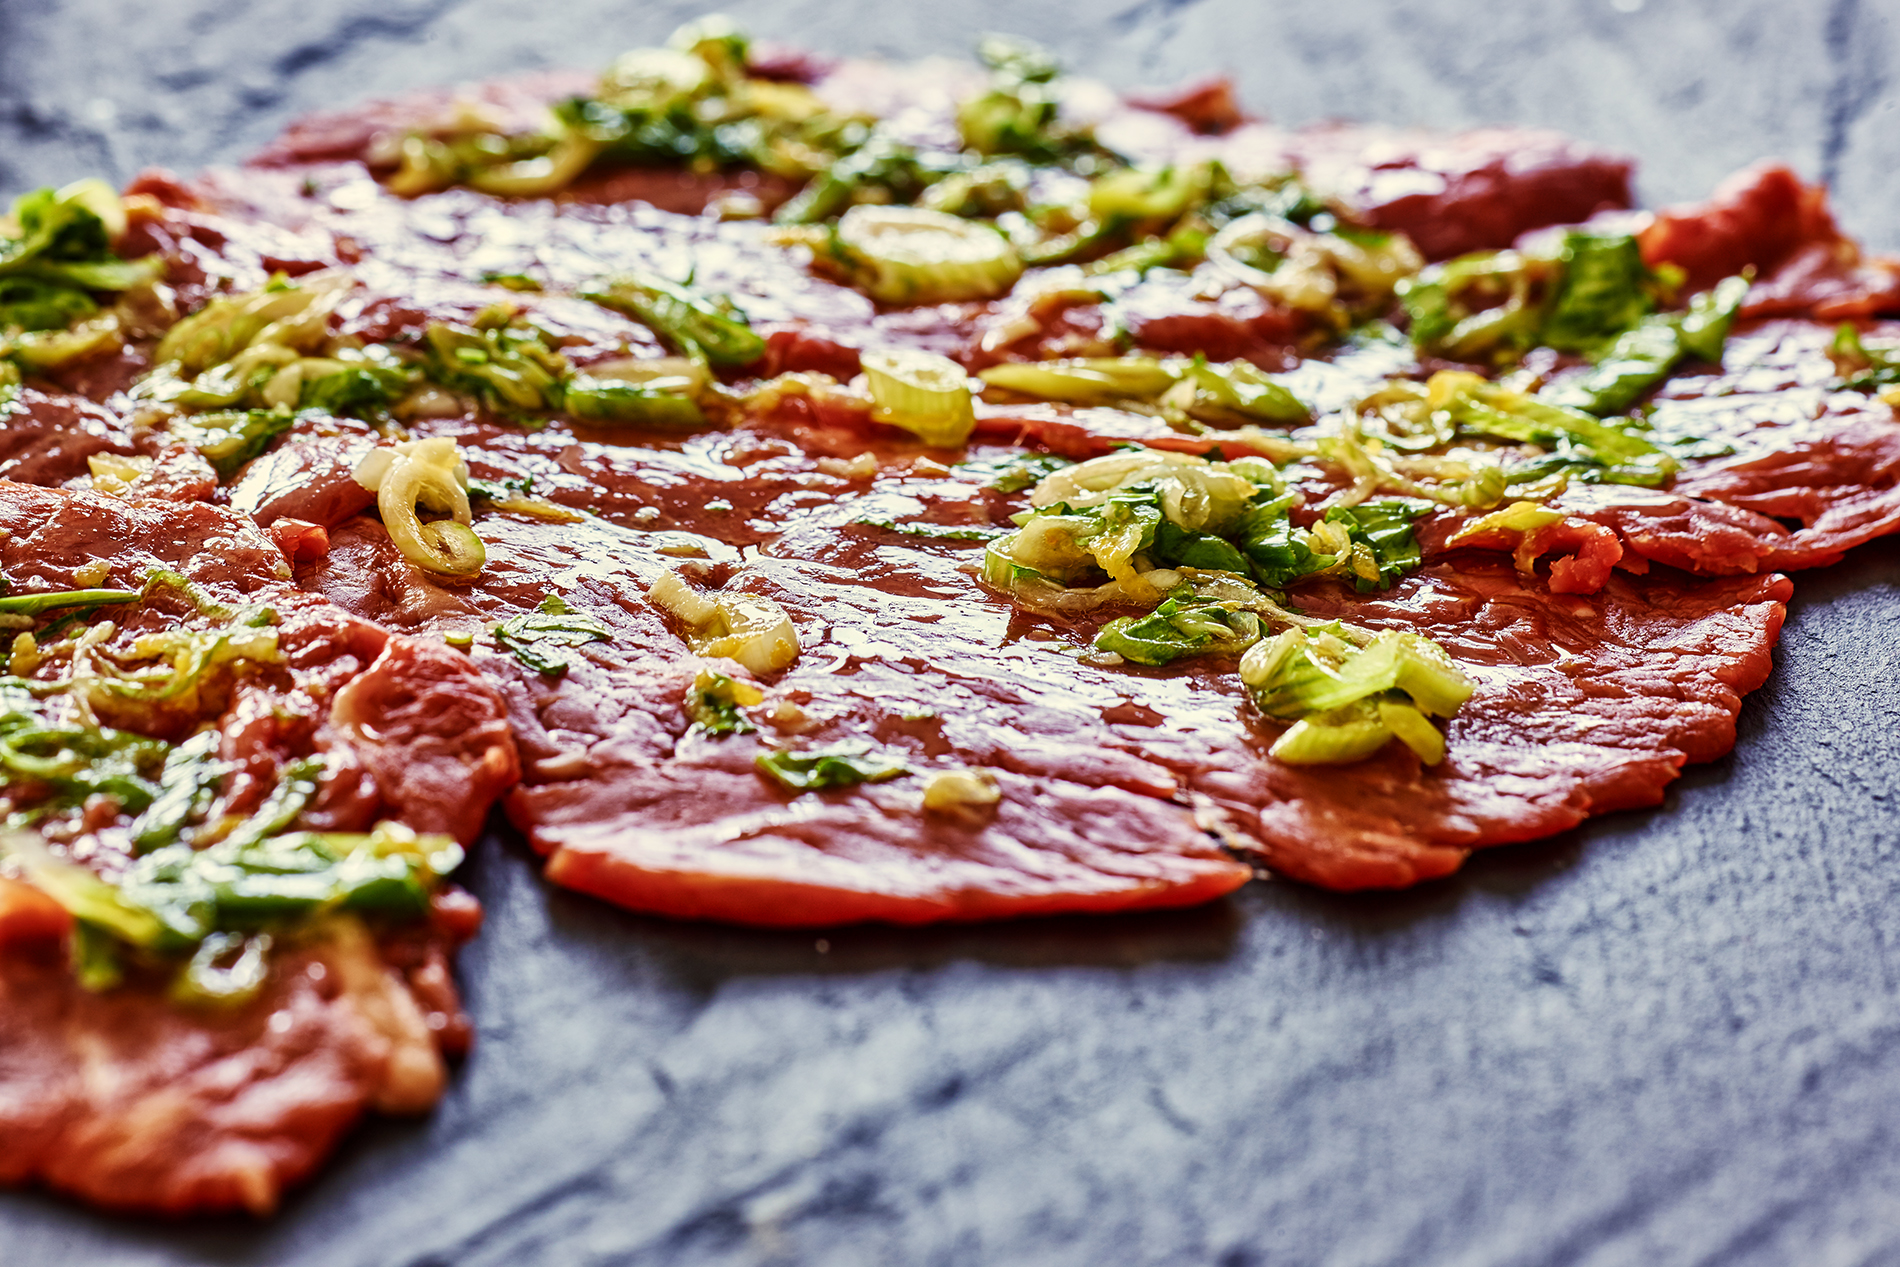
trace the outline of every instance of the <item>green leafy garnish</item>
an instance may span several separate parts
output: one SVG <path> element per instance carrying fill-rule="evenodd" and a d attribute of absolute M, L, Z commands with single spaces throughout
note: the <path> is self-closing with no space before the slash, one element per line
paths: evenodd
<path fill-rule="evenodd" d="M 716 737 L 752 732 L 756 729 L 740 712 L 740 708 L 760 703 L 764 697 L 757 687 L 712 670 L 700 670 L 687 693 L 685 707 L 695 731 Z"/>
<path fill-rule="evenodd" d="M 888 518 L 860 517 L 851 522 L 920 538 L 962 541 L 987 541 L 1002 535 L 1007 529 L 973 526 L 942 525 L 920 522 L 898 522 Z"/>
<path fill-rule="evenodd" d="M 172 433 L 194 446 L 222 477 L 229 478 L 248 462 L 262 454 L 276 438 L 289 431 L 299 417 L 289 409 L 254 409 L 212 412 L 176 419 L 171 424 Z"/>
<path fill-rule="evenodd" d="M 134 602 L 142 597 L 141 592 L 104 589 L 85 590 L 0 596 L 0 613 L 35 617 L 53 610 Z"/>
<path fill-rule="evenodd" d="M 564 675 L 572 663 L 565 650 L 596 641 L 611 641 L 612 635 L 606 625 L 591 615 L 575 611 L 557 596 L 548 596 L 533 613 L 525 613 L 498 624 L 493 631 L 497 644 L 511 652 L 520 663 L 537 672 L 554 676 Z"/>
<path fill-rule="evenodd" d="M 161 787 L 152 780 L 165 762 L 167 747 L 162 741 L 115 729 L 53 722 L 32 712 L 15 710 L 0 714 L 0 771 L 9 783 L 39 784 L 49 790 L 51 798 L 42 808 L 77 808 L 96 793 L 111 796 L 125 809 L 137 814 L 158 797 Z"/>
<path fill-rule="evenodd" d="M 1665 380 L 1681 363 L 1690 358 L 1719 364 L 1725 339 L 1749 290 L 1750 282 L 1741 276 L 1726 279 L 1709 291 L 1696 295 L 1685 312 L 1648 315 L 1625 329 L 1599 351 L 1594 365 L 1582 374 L 1567 378 L 1539 392 L 1539 399 L 1605 417 L 1628 410 L 1642 395 Z"/>
<path fill-rule="evenodd" d="M 1353 641 L 1342 627 L 1293 628 L 1255 646 L 1241 659 L 1240 677 L 1256 707 L 1269 718 L 1296 723 L 1273 745 L 1272 756 L 1293 764 L 1348 763 L 1370 756 L 1395 736 L 1412 749 L 1425 764 L 1435 765 L 1445 757 L 1445 739 L 1428 718 L 1453 716 L 1475 689 L 1435 643 L 1414 633 L 1387 632 Z"/>
<path fill-rule="evenodd" d="M 832 789 L 897 778 L 908 771 L 903 758 L 873 751 L 870 743 L 846 742 L 826 748 L 801 752 L 783 750 L 760 754 L 755 763 L 759 771 L 787 790 L 796 793 Z"/>
<path fill-rule="evenodd" d="M 1844 321 L 1838 327 L 1828 352 L 1840 376 L 1835 385 L 1838 389 L 1868 391 L 1900 383 L 1900 349 L 1889 345 L 1866 345 L 1855 325 Z"/>
<path fill-rule="evenodd" d="M 425 330 L 426 374 L 443 387 L 473 395 L 504 416 L 513 417 L 556 410 L 563 405 L 562 381 L 568 372 L 567 359 L 551 349 L 536 328 L 514 323 L 511 313 L 497 311 L 489 321 L 478 316 L 476 327 L 434 323 Z"/>
<path fill-rule="evenodd" d="M 1123 617 L 1110 621 L 1098 634 L 1093 644 L 1097 650 L 1114 653 L 1136 663 L 1160 667 L 1185 656 L 1214 652 L 1238 654 L 1258 641 L 1262 631 L 1259 615 L 1228 602 L 1197 596 L 1185 589 L 1162 602 L 1153 612 L 1137 617 Z"/>
<path fill-rule="evenodd" d="M 666 339 L 683 354 L 721 366 L 741 367 L 757 361 L 764 354 L 765 341 L 748 327 L 745 316 L 727 297 L 708 294 L 648 273 L 633 273 L 603 282 L 580 292 L 582 297 L 632 316 Z"/>

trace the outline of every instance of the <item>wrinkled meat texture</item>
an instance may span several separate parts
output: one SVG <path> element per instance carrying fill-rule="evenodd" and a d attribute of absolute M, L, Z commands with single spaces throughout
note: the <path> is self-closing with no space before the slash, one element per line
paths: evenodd
<path fill-rule="evenodd" d="M 1398 743 L 1350 769 L 1286 766 L 1264 756 L 1278 729 L 1251 720 L 1198 747 L 1192 786 L 1208 797 L 1232 844 L 1285 874 L 1332 888 L 1398 887 L 1447 873 L 1473 848 L 1536 839 L 1577 825 L 1590 815 L 1658 803 L 1684 763 L 1714 760 L 1732 747 L 1741 697 L 1764 682 L 1792 586 L 1781 576 L 1675 583 L 1615 578 L 1594 596 L 1556 595 L 1503 564 L 1473 564 L 1455 571 L 1439 565 L 1402 582 L 1390 595 L 1367 599 L 1324 588 L 1299 595 L 1303 610 L 1383 628 L 1411 629 L 1439 642 L 1479 686 L 1448 726 L 1448 759 L 1429 770 Z"/>
<path fill-rule="evenodd" d="M 0 565 L 15 582 L 16 591 L 80 588 L 73 573 L 101 559 L 110 562 L 110 570 L 99 586 L 138 590 L 153 567 L 176 571 L 201 587 L 216 601 L 242 602 L 265 588 L 288 581 L 290 571 L 277 547 L 246 518 L 207 504 L 118 499 L 91 493 L 73 493 L 0 480 Z"/>
<path fill-rule="evenodd" d="M 1306 180 L 1324 195 L 1338 197 L 1375 227 L 1405 233 L 1430 260 L 1441 260 L 1472 251 L 1507 247 L 1524 232 L 1548 225 L 1578 223 L 1601 211 L 1629 207 L 1632 161 L 1550 131 L 1492 128 L 1450 135 L 1347 127 L 1313 129 L 1293 136 L 1289 150 Z"/>
<path fill-rule="evenodd" d="M 958 611 L 887 567 L 874 572 L 875 586 L 790 563 L 750 573 L 748 583 L 781 602 L 800 626 L 805 655 L 776 685 L 774 699 L 803 699 L 811 728 L 714 740 L 689 734 L 683 699 L 699 662 L 642 594 L 653 576 L 676 560 L 654 552 L 655 541 L 599 525 L 555 525 L 494 515 L 481 523 L 504 566 L 456 596 L 407 593 L 385 537 L 368 524 L 341 528 L 323 562 L 300 573 L 301 582 L 378 619 L 426 628 L 461 627 L 528 609 L 552 588 L 609 623 L 615 640 L 578 650 L 565 677 L 549 679 L 485 649 L 479 660 L 508 698 L 523 757 L 524 783 L 507 801 L 510 815 L 549 858 L 549 878 L 649 912 L 777 925 L 817 925 L 869 918 L 899 923 L 1194 904 L 1239 886 L 1249 871 L 1223 855 L 1185 806 L 1167 802 L 1179 783 L 1132 751 L 1095 751 L 1085 722 L 1116 697 L 1093 701 L 1037 685 L 1046 655 L 948 643 L 961 659 L 925 661 L 947 645 L 931 623 Z M 920 776 L 976 764 L 997 771 L 1004 800 L 994 811 L 943 815 L 920 809 L 921 776 L 858 790 L 793 798 L 760 777 L 752 760 L 778 743 L 820 746 L 858 738 L 901 753 Z M 846 649 L 900 609 L 909 653 L 889 657 Z M 981 623 L 1007 625 L 1008 611 L 979 604 Z M 953 572 L 947 580 L 968 591 L 968 578 Z"/>
<path fill-rule="evenodd" d="M 301 422 L 265 454 L 248 463 L 230 487 L 231 506 L 251 516 L 260 525 L 269 526 L 282 519 L 298 520 L 325 528 L 332 527 L 371 507 L 376 496 L 355 478 L 356 465 L 380 440 L 369 425 L 350 419 L 324 419 L 321 429 Z"/>
<path fill-rule="evenodd" d="M 0 479 L 43 485 L 59 485 L 89 474 L 88 458 L 100 454 L 130 456 L 137 452 L 127 427 L 118 417 L 86 400 L 25 387 L 0 419 Z"/>
<path fill-rule="evenodd" d="M 1763 568 L 1800 568 L 1829 565 L 1848 549 L 1900 529 L 1900 423 L 1891 407 L 1863 393 L 1831 390 L 1837 373 L 1826 352 L 1833 335 L 1831 326 L 1806 321 L 1772 321 L 1743 328 L 1731 339 L 1722 374 L 1675 380 L 1661 392 L 1655 418 L 1659 425 L 1729 444 L 1735 453 L 1687 463 L 1673 486 L 1676 493 L 1790 525 L 1779 535 L 1764 534 Z M 1868 336 L 1876 340 L 1895 338 L 1900 328 L 1874 328 Z"/>
<path fill-rule="evenodd" d="M 215 602 L 268 604 L 275 613 L 283 667 L 241 681 L 220 723 L 226 758 L 238 767 L 226 790 L 231 811 L 244 812 L 262 801 L 286 761 L 319 749 L 331 758 L 315 814 L 331 830 L 366 830 L 381 818 L 398 818 L 418 830 L 447 832 L 472 842 L 491 804 L 517 777 L 516 757 L 502 702 L 468 660 L 440 643 L 391 634 L 289 584 L 290 568 L 272 539 L 242 516 L 209 505 L 133 502 L 0 482 L 0 563 L 19 592 L 77 587 L 74 570 L 101 559 L 111 563 L 104 586 L 137 589 L 153 567 L 178 571 Z M 114 609 L 117 647 L 157 629 L 204 623 L 181 597 L 162 588 L 150 602 Z M 121 725 L 189 727 L 198 719 L 155 715 L 120 719 Z"/>
<path fill-rule="evenodd" d="M 1765 162 L 1737 173 L 1720 184 L 1707 202 L 1659 211 L 1639 236 L 1645 260 L 1653 265 L 1668 261 L 1686 270 L 1689 291 L 1702 290 L 1751 266 L 1759 273 L 1743 311 L 1755 317 L 1806 315 L 1826 321 L 1900 312 L 1900 261 L 1863 257 L 1860 247 L 1840 232 L 1828 207 L 1825 187 L 1804 185 L 1786 165 Z"/>
<path fill-rule="evenodd" d="M 170 1001 L 161 981 L 142 977 L 97 994 L 81 988 L 65 958 L 60 926 L 24 930 L 20 909 L 49 902 L 23 885 L 0 879 L 0 1184 L 39 1182 L 111 1210 L 170 1215 L 238 1210 L 267 1215 L 286 1187 L 306 1177 L 366 1110 L 418 1113 L 434 1105 L 445 1083 L 443 1056 L 465 1048 L 467 1023 L 445 969 L 447 953 L 473 928 L 447 929 L 444 921 L 384 953 L 357 927 L 344 924 L 322 941 L 278 948 L 260 997 L 234 1010 L 188 1008 Z"/>
<path fill-rule="evenodd" d="M 476 838 L 497 793 L 515 783 L 520 770 L 506 717 L 496 706 L 495 692 L 465 656 L 434 640 L 399 636 L 390 638 L 378 658 L 337 692 L 330 714 L 331 750 L 344 749 L 370 776 L 388 813 L 418 831 L 450 833 L 467 845 Z"/>

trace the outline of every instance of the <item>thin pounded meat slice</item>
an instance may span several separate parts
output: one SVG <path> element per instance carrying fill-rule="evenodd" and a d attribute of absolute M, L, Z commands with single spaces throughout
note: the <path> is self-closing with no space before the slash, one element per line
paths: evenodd
<path fill-rule="evenodd" d="M 1472 251 L 1508 247 L 1521 234 L 1547 225 L 1579 223 L 1600 211 L 1629 207 L 1632 161 L 1551 131 L 1492 127 L 1451 135 L 1342 126 L 1307 130 L 1292 137 L 1288 150 L 1307 181 L 1323 194 L 1338 198 L 1377 228 L 1406 233 L 1429 260 L 1441 260 Z"/>
<path fill-rule="evenodd" d="M 275 615 L 284 672 L 242 682 L 222 723 L 228 760 L 254 752 L 260 800 L 283 762 L 316 749 L 331 756 L 322 798 L 332 830 L 364 830 L 380 818 L 396 818 L 420 830 L 447 832 L 472 842 L 491 804 L 517 777 L 516 757 L 499 698 L 465 657 L 440 644 L 397 635 L 293 587 L 288 563 L 273 540 L 242 515 L 209 505 L 129 501 L 0 482 L 0 566 L 22 589 L 78 588 L 78 570 L 104 561 L 110 569 L 96 584 L 138 590 L 154 570 L 173 571 L 193 583 L 208 602 L 268 604 Z M 120 641 L 175 624 L 189 604 L 177 596 L 115 609 Z"/>
<path fill-rule="evenodd" d="M 1244 851 L 1289 874 L 1333 887 L 1398 886 L 1453 870 L 1472 848 L 1545 836 L 1607 810 L 1651 802 L 1684 764 L 1726 751 L 1740 695 L 1761 682 L 1789 587 L 1779 576 L 1702 582 L 1609 574 L 1591 596 L 1554 593 L 1549 583 L 1468 551 L 1380 596 L 1302 589 L 1297 605 L 1376 628 L 1415 628 L 1443 642 L 1480 683 L 1480 693 L 1450 726 L 1451 760 L 1430 771 L 1397 747 L 1349 771 L 1287 768 L 1265 755 L 1281 728 L 1258 717 L 1240 689 L 1232 660 L 1187 660 L 1165 669 L 1101 666 L 1076 657 L 1111 611 L 1073 624 L 1026 615 L 978 586 L 971 575 L 977 547 L 880 528 L 877 523 L 999 524 L 1018 503 L 970 482 L 890 460 L 870 485 L 826 482 L 755 556 L 720 554 L 683 567 L 706 585 L 770 596 L 791 615 L 803 652 L 793 667 L 765 679 L 758 733 L 717 739 L 692 731 L 683 702 L 700 663 L 642 594 L 677 545 L 665 534 L 482 517 L 496 572 L 443 599 L 415 593 L 374 525 L 341 529 L 331 555 L 300 579 L 383 620 L 408 612 L 418 628 L 479 624 L 529 609 L 550 591 L 606 621 L 615 639 L 579 649 L 565 678 L 533 674 L 484 645 L 476 653 L 510 701 L 526 773 L 509 811 L 550 858 L 549 877 L 641 909 L 771 923 L 860 918 L 904 920 L 1107 907 L 1125 900 L 1140 872 L 1203 864 L 1185 809 Z M 761 751 L 855 740 L 902 758 L 917 775 L 960 767 L 990 771 L 1003 797 L 991 819 L 938 818 L 918 811 L 913 779 L 791 799 L 751 770 Z M 1087 808 L 1146 802 L 1147 835 L 1094 840 Z M 654 482 L 653 455 L 629 449 L 589 460 L 596 483 Z M 713 501 L 715 485 L 683 478 L 668 502 L 669 527 L 720 533 L 726 512 L 676 519 L 694 498 Z M 1167 898 L 1184 901 L 1211 889 L 1205 870 Z M 536 445 L 494 437 L 486 461 Z"/>
<path fill-rule="evenodd" d="M 344 526 L 325 560 L 300 572 L 302 582 L 384 620 L 409 620 L 418 628 L 464 627 L 529 609 L 550 591 L 608 623 L 614 639 L 579 649 L 564 677 L 538 674 L 485 646 L 476 655 L 508 700 L 524 763 L 524 784 L 507 799 L 510 815 L 548 859 L 548 878 L 643 911 L 790 927 L 873 919 L 898 923 L 1188 905 L 1244 884 L 1250 869 L 1225 856 L 1185 804 L 1171 803 L 1180 781 L 1127 747 L 1101 750 L 1090 723 L 1117 695 L 1049 689 L 1047 655 L 969 644 L 934 627 L 956 608 L 934 595 L 947 583 L 968 592 L 969 578 L 955 571 L 922 580 L 880 568 L 873 584 L 829 566 L 788 562 L 757 565 L 732 583 L 772 596 L 792 615 L 804 648 L 799 663 L 771 682 L 772 699 L 788 706 L 780 727 L 718 739 L 691 732 L 684 699 L 702 662 L 642 594 L 670 559 L 665 536 L 496 516 L 479 521 L 495 564 L 472 588 L 444 595 L 399 562 L 376 525 Z M 822 747 L 853 740 L 901 757 L 914 773 L 892 783 L 793 797 L 759 775 L 754 759 L 780 746 Z M 921 806 L 927 776 L 975 767 L 993 773 L 1001 799 L 995 807 L 940 813 Z M 1007 626 L 1009 612 L 970 593 L 978 620 Z M 899 623 L 903 648 L 878 646 L 879 622 Z M 744 678 L 736 664 L 710 666 Z"/>
<path fill-rule="evenodd" d="M 478 835 L 496 793 L 514 784 L 519 766 L 507 721 L 496 707 L 495 693 L 464 656 L 433 640 L 396 636 L 388 640 L 374 661 L 335 692 L 323 745 L 329 751 L 343 750 L 372 778 L 383 806 L 396 818 L 418 831 L 446 833 L 468 843 Z"/>
<path fill-rule="evenodd" d="M 1722 443 L 1733 452 L 1688 463 L 1673 485 L 1676 493 L 1787 523 L 1785 535 L 1768 538 L 1763 568 L 1802 568 L 1832 564 L 1848 549 L 1900 529 L 1900 424 L 1892 407 L 1864 393 L 1832 390 L 1838 372 L 1826 354 L 1834 328 L 1811 321 L 1785 320 L 1753 324 L 1731 339 L 1722 374 L 1678 379 L 1663 389 L 1655 415 L 1658 425 Z M 1871 337 L 1892 338 L 1896 331 L 1876 328 Z"/>
<path fill-rule="evenodd" d="M 440 990 L 419 989 L 359 925 L 342 921 L 317 938 L 279 951 L 259 996 L 236 1009 L 180 1007 L 158 981 L 139 980 L 96 994 L 79 987 L 55 932 L 0 936 L 0 1184 L 37 1181 L 111 1210 L 172 1215 L 237 1210 L 263 1215 L 275 1208 L 284 1189 L 309 1175 L 347 1129 L 367 1111 L 418 1112 L 437 1101 L 446 1075 L 439 1035 L 467 1026 L 450 991 L 445 1014 Z M 33 895 L 12 904 L 47 900 L 13 882 L 0 880 L 0 932 L 22 921 L 7 919 L 9 889 Z M 441 928 L 429 935 L 439 956 L 461 938 Z"/>
<path fill-rule="evenodd" d="M 100 453 L 131 457 L 138 452 L 128 428 L 120 418 L 82 398 L 51 393 L 27 386 L 9 403 L 0 407 L 0 479 L 54 486 L 89 474 L 88 459 Z"/>
<path fill-rule="evenodd" d="M 66 915 L 19 882 L 0 879 L 0 1183 L 38 1180 L 111 1208 L 165 1213 L 273 1207 L 283 1187 L 308 1173 L 366 1108 L 418 1112 L 433 1104 L 443 1089 L 443 1055 L 466 1048 L 468 1034 L 446 958 L 479 922 L 479 907 L 467 896 L 438 890 L 432 920 L 391 934 L 380 948 L 355 925 L 330 923 L 281 939 L 261 998 L 235 1010 L 192 1010 L 173 1001 L 164 982 L 135 971 L 124 986 L 94 994 L 81 988 L 65 956 Z M 281 782 L 288 763 L 318 754 L 325 759 L 315 795 L 293 827 L 362 832 L 387 819 L 472 842 L 488 810 L 519 773 L 503 702 L 474 666 L 439 641 L 391 633 L 289 583 L 290 569 L 272 539 L 245 517 L 217 506 L 117 499 L 0 481 L 0 564 L 20 592 L 86 584 L 138 589 L 155 569 L 181 575 L 191 589 L 160 583 L 142 601 L 115 606 L 103 651 L 124 653 L 141 634 L 221 626 L 241 604 L 269 608 L 276 652 L 227 680 L 212 674 L 164 705 L 138 706 L 94 700 L 104 724 L 174 741 L 208 722 L 227 767 L 207 819 L 252 813 Z M 109 874 L 125 863 L 128 815 L 93 797 L 80 820 L 41 819 L 54 847 Z M 0 780 L 0 794 L 31 810 L 35 789 Z M 78 572 L 106 562 L 104 578 Z M 51 658 L 34 672 L 64 672 Z"/>
<path fill-rule="evenodd" d="M 1404 886 L 1454 870 L 1470 849 L 1540 838 L 1574 826 L 1593 814 L 1657 803 L 1685 763 L 1712 760 L 1732 748 L 1741 697 L 1765 681 L 1792 586 L 1780 575 L 1679 583 L 1614 577 L 1594 596 L 1558 595 L 1502 565 L 1467 563 L 1457 571 L 1437 566 L 1402 583 L 1391 595 L 1367 600 L 1338 591 L 1302 593 L 1303 608 L 1376 627 L 1413 629 L 1441 643 L 1479 686 L 1448 726 L 1448 759 L 1430 770 L 1398 744 L 1349 769 L 1286 766 L 1263 756 L 1277 730 L 1239 726 L 1212 742 L 1191 786 L 1206 796 L 1234 846 L 1288 875 L 1338 889 Z"/>
<path fill-rule="evenodd" d="M 1672 263 L 1686 270 L 1689 290 L 1700 290 L 1752 266 L 1759 276 L 1743 311 L 1754 317 L 1810 315 L 1822 321 L 1900 312 L 1900 261 L 1864 257 L 1860 247 L 1839 230 L 1828 207 L 1825 187 L 1805 185 L 1786 165 L 1770 162 L 1750 167 L 1727 178 L 1705 203 L 1669 208 L 1657 213 L 1639 236 L 1644 256 L 1649 264 Z"/>

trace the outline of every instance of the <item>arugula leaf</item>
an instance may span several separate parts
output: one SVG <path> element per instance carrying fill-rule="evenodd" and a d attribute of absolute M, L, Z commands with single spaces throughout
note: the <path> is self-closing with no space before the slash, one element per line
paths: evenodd
<path fill-rule="evenodd" d="M 612 635 L 607 626 L 591 615 L 575 611 L 558 597 L 549 595 L 533 613 L 525 613 L 498 624 L 493 631 L 497 644 L 511 652 L 520 663 L 535 671 L 553 676 L 565 675 L 570 666 L 570 657 L 561 649 L 573 648 L 595 641 L 611 641 Z"/>
<path fill-rule="evenodd" d="M 888 780 L 909 772 L 902 758 L 873 751 L 870 743 L 855 741 L 802 752 L 781 750 L 759 755 L 754 762 L 759 771 L 787 790 L 797 793 L 830 789 Z"/>

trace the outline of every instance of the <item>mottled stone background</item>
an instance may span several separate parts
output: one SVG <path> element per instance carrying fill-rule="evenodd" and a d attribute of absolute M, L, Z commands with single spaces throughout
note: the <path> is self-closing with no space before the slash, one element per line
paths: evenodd
<path fill-rule="evenodd" d="M 842 930 L 827 941 L 643 920 L 544 888 L 520 845 L 496 838 L 477 851 L 468 880 L 490 906 L 490 926 L 462 963 L 482 1042 L 432 1119 L 370 1128 L 273 1222 L 171 1226 L 102 1219 L 40 1195 L 0 1197 L 0 1264 L 50 1264 L 544 1265 L 641 1263 L 1369 1265 L 1827 1267 L 1900 1261 L 1900 630 L 1900 548 L 1877 544 L 1831 572 L 1803 575 L 1774 681 L 1747 704 L 1734 757 L 1690 773 L 1662 810 L 1619 815 L 1557 841 L 1482 857 L 1459 878 L 1401 896 L 1344 898 L 1268 883 L 1207 909 L 1165 917 L 918 932 Z M 1415 3 L 1116 0 L 1095 10 L 1024 0 L 906 6 L 837 0 L 730 7 L 760 35 L 897 58 L 963 50 L 987 28 L 1040 37 L 1081 70 L 1133 85 L 1228 69 L 1253 108 L 1287 123 L 1332 115 L 1452 125 L 1509 120 L 1553 125 L 1640 154 L 1648 201 L 1693 199 L 1734 166 L 1774 153 L 1836 183 L 1843 221 L 1878 247 L 1900 248 L 1900 150 L 1892 76 L 1895 4 L 1742 0 L 1421 0 Z M 300 111 L 416 86 L 555 64 L 598 65 L 620 47 L 661 39 L 693 6 L 433 0 L 0 1 L 0 189 L 240 158 Z"/>

